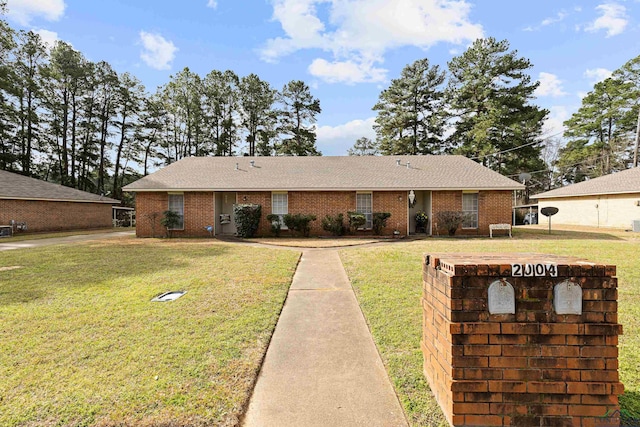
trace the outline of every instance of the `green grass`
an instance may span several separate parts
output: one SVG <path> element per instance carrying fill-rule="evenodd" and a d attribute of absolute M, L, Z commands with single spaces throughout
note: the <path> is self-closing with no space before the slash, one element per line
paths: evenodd
<path fill-rule="evenodd" d="M 431 252 L 532 252 L 579 256 L 594 261 L 618 265 L 617 276 L 619 280 L 619 322 L 623 325 L 624 333 L 620 338 L 620 374 L 626 390 L 620 400 L 623 414 L 638 419 L 640 415 L 640 313 L 640 240 L 636 240 L 632 234 L 614 232 L 605 234 L 573 231 L 555 231 L 549 237 L 544 230 L 517 230 L 513 239 L 506 238 L 490 239 L 430 238 L 425 240 L 395 244 L 382 248 L 364 248 L 341 250 L 341 257 L 395 388 L 411 424 L 415 426 L 443 426 L 447 424 L 423 376 L 420 345 L 422 314 L 420 302 L 422 282 L 421 263 L 423 254 Z"/>
<path fill-rule="evenodd" d="M 263 249 L 198 240 L 187 241 L 125 238 L 35 249 L 1 252 L 0 267 L 20 267 L 0 270 L 0 426 L 135 426 L 234 425 L 248 400 L 263 357 L 286 296 L 299 256 L 298 252 Z M 169 290 L 188 290 L 184 297 L 172 302 L 150 302 L 152 297 Z"/>

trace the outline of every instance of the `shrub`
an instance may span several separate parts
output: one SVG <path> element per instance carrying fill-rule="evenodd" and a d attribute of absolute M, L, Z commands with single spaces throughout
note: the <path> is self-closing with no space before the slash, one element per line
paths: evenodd
<path fill-rule="evenodd" d="M 364 226 L 366 222 L 366 217 L 364 214 L 357 212 L 348 212 L 349 220 L 349 227 L 352 233 L 353 232 L 354 232 L 358 229 Z"/>
<path fill-rule="evenodd" d="M 270 214 L 266 216 L 266 219 L 270 222 L 271 228 L 272 233 L 277 237 L 279 237 L 281 232 L 282 224 L 281 216 L 277 214 Z"/>
<path fill-rule="evenodd" d="M 242 237 L 247 238 L 253 237 L 257 231 L 259 225 L 261 214 L 261 205 L 253 204 L 235 204 L 233 207 L 237 234 Z"/>
<path fill-rule="evenodd" d="M 372 225 L 373 231 L 375 235 L 381 235 L 383 229 L 386 225 L 388 219 L 391 215 L 391 213 L 385 212 L 374 212 L 373 214 Z"/>
<path fill-rule="evenodd" d="M 341 213 L 335 216 L 327 215 L 325 217 L 322 221 L 322 229 L 330 233 L 335 236 L 341 236 L 345 234 L 346 230 L 344 224 L 344 215 Z"/>
<path fill-rule="evenodd" d="M 314 215 L 310 215 L 298 214 L 293 215 L 291 214 L 285 214 L 283 217 L 284 224 L 291 230 L 305 237 L 309 236 L 311 228 L 310 223 L 312 221 L 314 221 L 318 218 Z"/>
<path fill-rule="evenodd" d="M 181 219 L 179 214 L 175 212 L 170 210 L 163 211 L 163 216 L 160 221 L 161 225 L 166 228 L 166 236 L 170 239 L 172 229 L 176 228 L 180 223 L 180 219 Z"/>
<path fill-rule="evenodd" d="M 449 236 L 455 235 L 457 228 L 464 222 L 465 216 L 464 212 L 458 211 L 441 211 L 436 214 L 437 223 L 440 228 L 445 228 L 448 232 Z"/>

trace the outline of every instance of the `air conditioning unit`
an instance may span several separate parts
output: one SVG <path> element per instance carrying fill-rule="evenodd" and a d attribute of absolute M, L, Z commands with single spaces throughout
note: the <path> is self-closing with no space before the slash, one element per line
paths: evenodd
<path fill-rule="evenodd" d="M 640 232 L 640 220 L 633 220 L 632 223 L 632 228 L 633 232 Z"/>

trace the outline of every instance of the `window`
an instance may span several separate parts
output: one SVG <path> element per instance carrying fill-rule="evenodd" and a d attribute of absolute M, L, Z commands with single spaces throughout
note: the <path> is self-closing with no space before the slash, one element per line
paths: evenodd
<path fill-rule="evenodd" d="M 178 225 L 173 229 L 180 230 L 184 229 L 184 194 L 169 194 L 169 199 L 168 210 L 169 210 L 178 214 L 180 218 Z"/>
<path fill-rule="evenodd" d="M 279 215 L 283 230 L 287 228 L 284 224 L 283 220 L 283 216 L 288 213 L 288 193 L 284 192 L 275 193 L 275 191 L 272 195 L 272 214 L 276 214 Z"/>
<path fill-rule="evenodd" d="M 372 193 L 356 193 L 356 212 L 360 213 L 365 215 L 366 221 L 364 227 L 368 229 L 372 228 Z"/>
<path fill-rule="evenodd" d="M 465 215 L 465 219 L 462 225 L 462 228 L 478 228 L 478 193 L 463 193 L 462 200 L 462 208 Z"/>

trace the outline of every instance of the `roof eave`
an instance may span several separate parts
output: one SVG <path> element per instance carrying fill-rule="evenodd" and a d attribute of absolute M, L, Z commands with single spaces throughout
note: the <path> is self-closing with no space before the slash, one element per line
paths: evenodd
<path fill-rule="evenodd" d="M 123 191 L 130 192 L 218 192 L 259 191 L 408 191 L 412 190 L 419 191 L 497 191 L 512 191 L 525 189 L 525 186 L 515 187 L 469 187 L 455 186 L 453 187 L 347 187 L 308 187 L 286 188 L 185 188 L 123 188 Z"/>
<path fill-rule="evenodd" d="M 67 199 L 49 198 L 28 197 L 24 197 L 6 196 L 0 195 L 0 199 L 7 200 L 13 200 L 36 201 L 59 202 L 89 203 L 114 204 L 120 204 L 122 201 L 114 199 L 96 200 Z"/>

